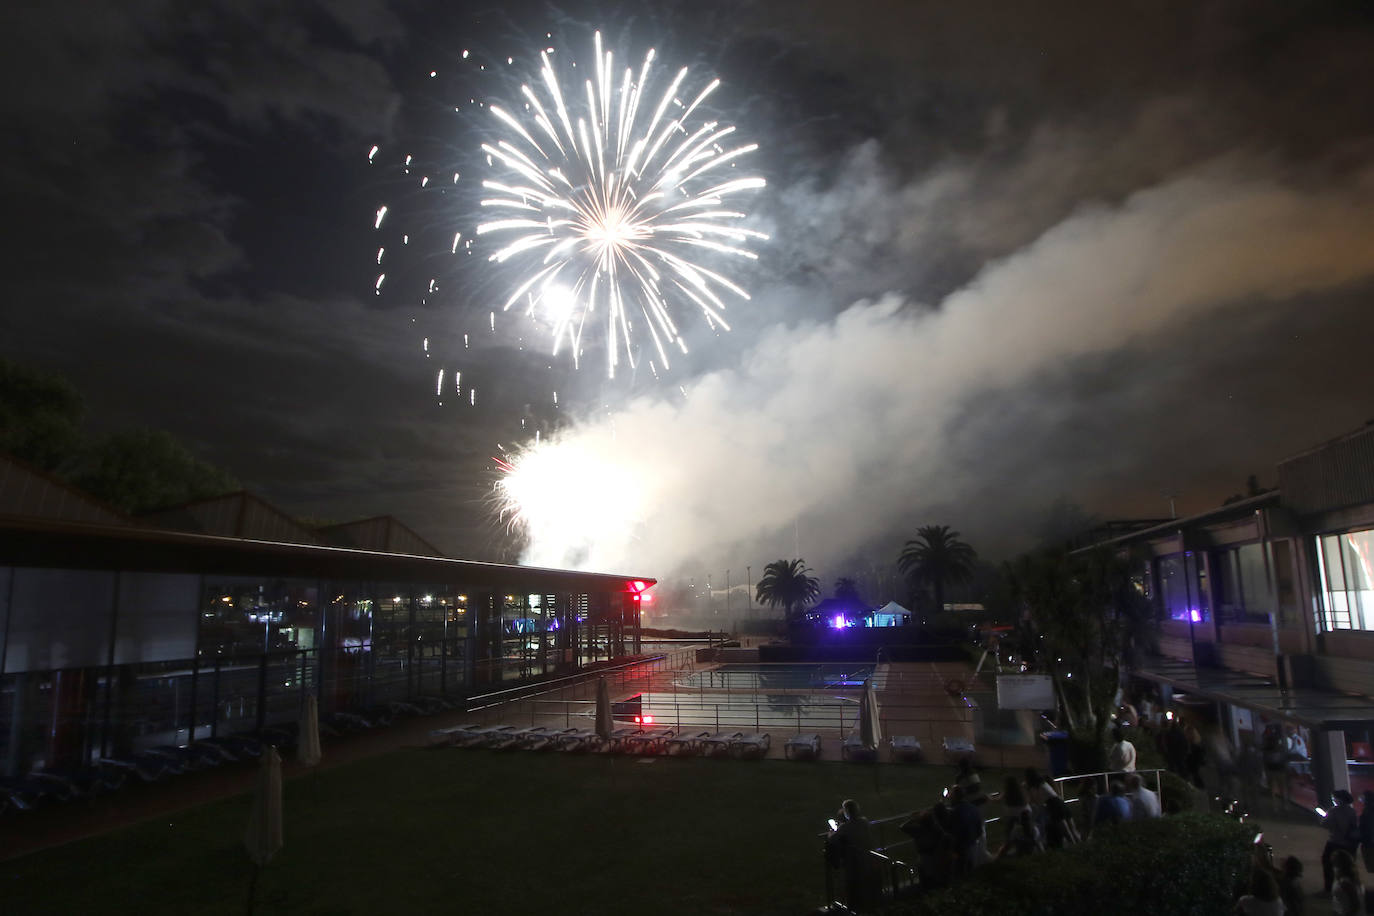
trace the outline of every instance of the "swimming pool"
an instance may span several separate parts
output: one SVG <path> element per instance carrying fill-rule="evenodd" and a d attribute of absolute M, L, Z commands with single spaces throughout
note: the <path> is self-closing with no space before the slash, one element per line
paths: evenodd
<path fill-rule="evenodd" d="M 642 693 L 617 706 L 623 709 L 630 709 L 647 724 L 681 727 L 700 727 L 715 731 L 765 731 L 769 729 L 815 730 L 853 728 L 859 719 L 858 696 L 795 693 L 781 694 L 728 693 L 708 690 L 665 693 Z"/>
<path fill-rule="evenodd" d="M 763 691 L 824 689 L 828 690 L 861 689 L 866 679 L 872 675 L 875 666 L 870 664 L 794 663 L 763 664 L 724 664 L 714 669 L 692 673 L 681 677 L 676 686 L 695 689 L 723 689 L 731 692 L 749 690 Z"/>

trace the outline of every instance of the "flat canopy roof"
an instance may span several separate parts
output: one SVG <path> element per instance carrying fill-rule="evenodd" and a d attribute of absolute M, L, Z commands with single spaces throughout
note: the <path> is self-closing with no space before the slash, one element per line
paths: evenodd
<path fill-rule="evenodd" d="M 553 591 L 628 590 L 631 582 L 643 582 L 645 588 L 656 583 L 652 577 L 570 571 L 312 545 L 302 545 L 193 534 L 155 529 L 87 525 L 0 516 L 0 565 L 27 567 L 323 578 L 343 580 L 403 581 L 483 587 L 504 591 L 536 586 Z"/>
<path fill-rule="evenodd" d="M 1130 672 L 1135 676 L 1169 686 L 1182 693 L 1196 695 L 1259 712 L 1272 719 L 1286 720 L 1312 728 L 1336 730 L 1374 725 L 1374 701 L 1366 697 L 1310 688 L 1283 690 L 1271 680 L 1227 669 L 1196 667 L 1190 662 L 1155 657 Z"/>

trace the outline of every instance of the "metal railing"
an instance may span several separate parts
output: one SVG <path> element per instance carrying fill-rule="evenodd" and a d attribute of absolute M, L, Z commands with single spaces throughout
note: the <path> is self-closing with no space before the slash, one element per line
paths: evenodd
<path fill-rule="evenodd" d="M 918 868 L 893 853 L 914 846 L 914 840 L 907 836 L 887 842 L 892 832 L 918 813 L 914 811 L 872 819 L 868 822 L 880 841 L 871 853 L 875 861 L 875 874 L 879 876 L 878 894 L 891 899 L 919 887 Z M 1050 780 L 1066 805 L 1078 803 L 1078 798 L 1065 798 L 1058 788 L 1070 783 L 1079 783 L 1085 779 L 1093 779 L 1095 787 L 1100 781 L 1104 795 L 1112 780 L 1123 775 L 1120 771 L 1104 771 L 1092 773 L 1057 777 Z M 828 907 L 835 902 L 834 873 L 836 869 L 823 856 L 826 903 Z M 1162 776 L 1165 769 L 1135 770 L 1140 776 L 1153 775 L 1155 790 L 1163 803 Z M 985 829 L 1002 820 L 1001 816 L 984 818 Z M 986 794 L 989 802 L 999 799 L 1001 793 L 992 792 Z"/>

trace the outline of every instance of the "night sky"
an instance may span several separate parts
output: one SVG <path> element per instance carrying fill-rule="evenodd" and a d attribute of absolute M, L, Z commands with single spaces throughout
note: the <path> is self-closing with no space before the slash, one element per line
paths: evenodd
<path fill-rule="evenodd" d="M 85 394 L 95 430 L 144 425 L 167 429 L 288 512 L 328 520 L 392 513 L 455 556 L 514 559 L 492 502 L 493 458 L 540 437 L 602 460 L 623 493 L 587 492 L 596 520 L 578 538 L 536 536 L 526 561 L 656 575 L 713 575 L 799 553 L 826 579 L 889 563 L 920 524 L 950 524 L 992 558 L 1029 545 L 1057 499 L 1102 517 L 1159 516 L 1199 512 L 1242 490 L 1247 474 L 1273 486 L 1275 461 L 1374 419 L 1374 7 L 1364 2 L 917 2 L 905 0 L 563 4 L 148 2 L 79 5 L 11 4 L 5 11 L 3 183 L 7 226 L 0 356 L 67 374 Z M 759 261 L 722 265 L 753 297 L 730 303 L 731 332 L 714 331 L 689 309 L 678 314 L 691 352 L 655 379 L 644 364 L 608 379 L 593 342 L 577 372 L 517 315 L 496 314 L 517 274 L 487 261 L 489 242 L 450 252 L 455 231 L 471 240 L 487 166 L 477 147 L 502 131 L 481 103 L 514 100 L 548 46 L 558 61 L 587 60 L 596 28 L 626 66 L 654 47 L 664 66 L 722 78 L 710 106 L 760 148 L 746 164 L 769 183 L 749 204 Z M 463 396 L 435 395 L 438 370 L 462 371 Z"/>

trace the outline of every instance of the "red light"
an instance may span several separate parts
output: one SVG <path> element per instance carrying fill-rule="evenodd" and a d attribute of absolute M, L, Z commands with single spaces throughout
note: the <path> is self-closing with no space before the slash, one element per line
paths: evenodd
<path fill-rule="evenodd" d="M 643 724 L 651 724 L 654 720 L 652 716 L 644 716 L 642 720 Z"/>
<path fill-rule="evenodd" d="M 648 588 L 648 584 L 641 580 L 635 580 L 631 582 L 631 589 L 636 592 L 643 592 Z"/>
<path fill-rule="evenodd" d="M 645 603 L 650 603 L 654 600 L 652 594 L 646 593 L 642 595 L 637 597 Z"/>
<path fill-rule="evenodd" d="M 639 716 L 635 716 L 633 720 L 637 723 L 641 723 L 641 719 Z"/>

